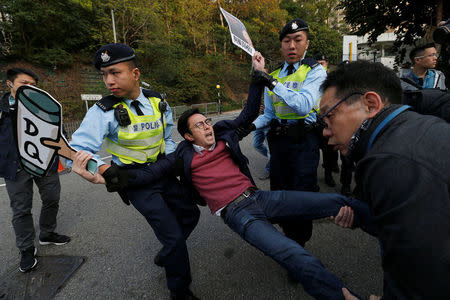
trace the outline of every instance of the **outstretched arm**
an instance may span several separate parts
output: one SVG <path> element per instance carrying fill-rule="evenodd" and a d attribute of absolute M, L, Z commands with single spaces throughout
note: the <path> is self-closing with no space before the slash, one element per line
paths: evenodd
<path fill-rule="evenodd" d="M 73 157 L 72 171 L 78 174 L 85 179 L 95 184 L 105 184 L 105 180 L 103 176 L 96 172 L 95 174 L 90 173 L 86 168 L 88 161 L 93 158 L 91 157 L 93 156 L 88 153 L 80 150 L 81 151 L 77 151 Z"/>

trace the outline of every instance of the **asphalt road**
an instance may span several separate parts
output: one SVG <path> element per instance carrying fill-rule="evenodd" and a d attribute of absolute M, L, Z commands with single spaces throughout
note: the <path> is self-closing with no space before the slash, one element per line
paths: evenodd
<path fill-rule="evenodd" d="M 65 255 L 82 256 L 87 259 L 57 294 L 55 299 L 169 299 L 164 270 L 153 264 L 153 258 L 161 246 L 143 217 L 132 207 L 125 206 L 117 195 L 108 193 L 104 186 L 90 184 L 74 173 L 61 175 L 62 188 L 57 232 L 72 236 L 72 241 L 64 246 L 38 246 L 39 255 Z M 207 207 L 202 207 L 200 222 L 188 240 L 193 280 L 191 288 L 196 295 L 202 299 L 313 299 L 303 291 L 302 285 L 289 281 L 285 270 L 276 263 L 245 242 L 225 225 L 219 217 L 211 215 Z M 382 294 L 382 275 L 377 240 L 358 229 L 354 230 L 343 229 L 326 220 L 315 221 L 313 236 L 306 249 L 321 260 L 323 264 L 349 287 L 367 299 L 370 293 Z M 17 267 L 20 256 L 15 244 L 8 198 L 4 182 L 0 180 L 0 274 Z M 269 181 L 258 180 L 264 169 L 265 159 L 253 149 L 250 136 L 241 141 L 241 147 L 250 160 L 250 168 L 259 188 L 269 190 Z M 340 186 L 331 189 L 324 184 L 323 170 L 320 166 L 318 173 L 321 192 L 339 192 Z M 34 205 L 35 227 L 38 228 L 38 217 L 41 208 L 38 192 L 35 187 Z M 237 113 L 230 113 L 213 118 L 214 122 L 224 117 L 231 118 Z M 182 138 L 174 131 L 174 139 L 179 142 Z M 103 152 L 105 158 L 109 153 Z"/>

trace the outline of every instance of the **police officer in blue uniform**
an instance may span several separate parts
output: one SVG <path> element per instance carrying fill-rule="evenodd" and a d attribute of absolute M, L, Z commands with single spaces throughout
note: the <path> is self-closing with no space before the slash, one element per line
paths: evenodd
<path fill-rule="evenodd" d="M 173 152 L 176 146 L 171 136 L 173 125 L 171 109 L 160 94 L 153 91 L 139 88 L 140 72 L 137 65 L 134 51 L 127 45 L 116 43 L 103 46 L 95 54 L 95 67 L 102 72 L 103 80 L 112 94 L 102 99 L 89 109 L 80 127 L 72 136 L 71 145 L 75 148 L 92 154 L 98 164 L 98 173 L 111 180 L 120 179 L 119 175 L 127 169 L 141 168 L 156 161 L 168 153 Z M 131 204 L 144 216 L 163 246 L 155 258 L 154 263 L 165 268 L 167 283 L 172 299 L 197 299 L 189 289 L 191 280 L 189 260 L 186 244 L 186 240 L 198 222 L 199 214 L 198 207 L 190 199 L 178 180 L 173 174 L 149 186 L 121 191 L 120 196 L 127 205 Z M 105 141 L 106 150 L 112 154 L 112 165 L 104 163 L 97 154 L 102 145 Z M 95 182 L 95 177 L 86 179 Z"/>
<path fill-rule="evenodd" d="M 303 58 L 309 46 L 309 27 L 303 20 L 296 18 L 286 24 L 280 33 L 281 51 L 285 61 L 278 69 L 267 75 L 266 87 L 264 96 L 265 112 L 253 122 L 257 129 L 270 126 L 267 138 L 271 155 L 270 168 L 270 190 L 285 190 L 318 191 L 317 178 L 317 170 L 320 156 L 318 136 L 313 129 L 321 95 L 320 86 L 326 77 L 326 70 L 313 58 Z M 280 224 L 286 235 L 304 246 L 311 236 L 312 232 L 312 222 L 307 222 L 302 224 L 286 223 Z"/>

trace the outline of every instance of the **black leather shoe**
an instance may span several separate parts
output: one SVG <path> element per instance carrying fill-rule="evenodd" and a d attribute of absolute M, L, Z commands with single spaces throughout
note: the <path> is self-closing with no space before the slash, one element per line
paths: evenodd
<path fill-rule="evenodd" d="M 325 171 L 325 183 L 330 187 L 334 187 L 336 186 L 336 182 L 335 182 L 333 177 L 331 171 Z"/>
<path fill-rule="evenodd" d="M 163 267 L 163 261 L 162 263 L 161 253 L 163 249 L 161 248 L 158 252 L 154 258 L 154 264 L 160 267 Z"/>
<path fill-rule="evenodd" d="M 188 290 L 182 292 L 170 291 L 170 299 L 173 300 L 200 300 L 200 298 L 196 297 L 192 292 L 192 291 L 188 289 Z"/>
<path fill-rule="evenodd" d="M 343 185 L 341 189 L 341 194 L 348 197 L 349 196 L 353 195 L 352 194 L 350 185 Z"/>

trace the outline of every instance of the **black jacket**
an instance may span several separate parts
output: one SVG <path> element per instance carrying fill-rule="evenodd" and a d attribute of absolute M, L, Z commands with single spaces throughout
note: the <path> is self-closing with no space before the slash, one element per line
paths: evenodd
<path fill-rule="evenodd" d="M 20 164 L 18 151 L 14 134 L 14 127 L 13 123 L 15 118 L 9 107 L 9 101 L 10 93 L 5 93 L 0 100 L 0 109 L 1 113 L 0 122 L 0 177 L 15 181 L 17 171 Z M 53 173 L 57 172 L 59 157 L 56 155 L 49 170 L 49 173 Z"/>
<path fill-rule="evenodd" d="M 0 122 L 0 177 L 5 178 L 10 180 L 14 180 L 16 175 L 17 170 L 19 165 L 18 158 L 18 153 L 16 145 L 14 136 L 14 132 L 12 120 L 12 116 L 9 109 L 9 101 L 10 93 L 5 93 L 0 100 L 0 109 L 1 113 Z"/>
<path fill-rule="evenodd" d="M 193 145 L 184 139 L 178 146 L 174 152 L 144 168 L 130 171 L 136 174 L 136 179 L 130 180 L 130 184 L 134 186 L 138 186 L 150 184 L 151 182 L 160 178 L 174 173 L 180 176 L 183 184 L 190 188 L 192 199 L 195 199 L 198 204 L 205 205 L 205 201 L 200 196 L 193 186 L 191 178 L 191 165 L 194 153 Z M 241 126 L 248 127 L 255 120 L 259 113 L 260 102 L 263 90 L 263 86 L 251 83 L 248 97 L 247 104 L 236 119 L 232 120 L 224 120 L 219 122 L 213 126 L 216 142 L 220 140 L 224 140 L 231 152 L 231 156 L 239 167 L 241 172 L 249 178 L 253 184 L 255 184 L 248 167 L 248 159 L 241 151 L 239 144 L 239 137 L 235 130 Z"/>
<path fill-rule="evenodd" d="M 380 112 L 371 122 L 367 130 L 361 133 L 359 141 L 350 154 L 358 161 L 355 175 L 357 187 L 357 198 L 368 203 L 374 213 L 374 220 L 379 229 L 379 237 L 383 245 L 384 293 L 384 299 L 449 299 L 450 293 L 450 124 L 436 117 L 421 115 L 411 111 L 404 111 L 385 125 L 376 136 L 371 148 L 367 151 L 370 138 L 381 122 L 399 106 L 394 105 Z"/>

